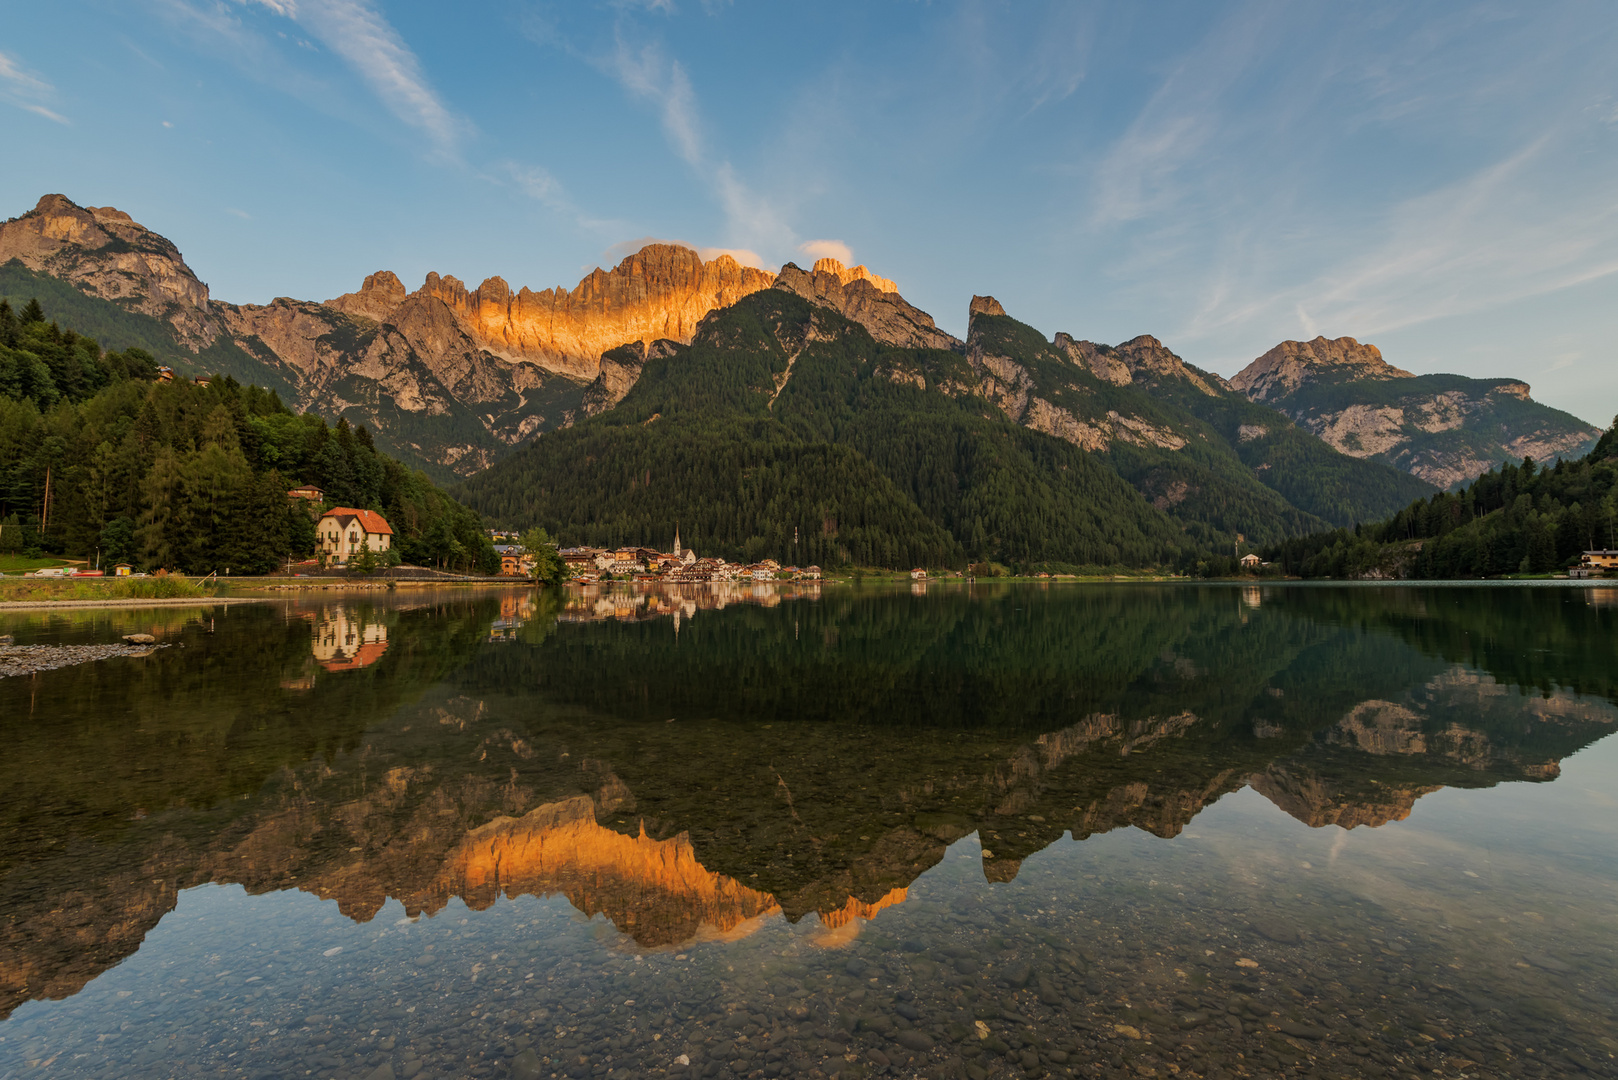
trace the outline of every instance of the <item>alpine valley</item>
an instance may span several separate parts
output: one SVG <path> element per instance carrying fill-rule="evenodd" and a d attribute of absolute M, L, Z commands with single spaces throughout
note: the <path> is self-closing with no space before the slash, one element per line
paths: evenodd
<path fill-rule="evenodd" d="M 990 297 L 973 297 L 965 342 L 903 299 L 893 282 L 828 259 L 770 274 L 722 255 L 708 262 L 686 247 L 655 243 L 567 289 L 515 289 L 496 276 L 474 288 L 434 272 L 413 293 L 391 271 L 372 273 L 356 291 L 321 302 L 279 298 L 264 306 L 215 300 L 172 243 L 120 211 L 47 195 L 29 212 L 0 225 L 0 295 L 19 305 L 36 296 L 54 315 L 108 349 L 143 348 L 182 373 L 224 374 L 277 391 L 293 408 L 367 427 L 378 448 L 458 486 L 458 497 L 502 526 L 542 525 L 574 543 L 663 543 L 679 524 L 690 543 L 716 555 L 894 566 L 994 562 L 1055 565 L 1160 564 L 1389 516 L 1419 498 L 1463 484 L 1505 460 L 1580 457 L 1601 433 L 1575 417 L 1532 401 L 1523 382 L 1406 373 L 1354 338 L 1281 343 L 1229 381 L 1187 363 L 1150 335 L 1112 346 L 1032 329 Z"/>

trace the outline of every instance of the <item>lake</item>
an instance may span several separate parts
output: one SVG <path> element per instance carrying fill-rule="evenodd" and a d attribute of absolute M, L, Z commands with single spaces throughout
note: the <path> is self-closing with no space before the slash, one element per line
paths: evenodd
<path fill-rule="evenodd" d="M 137 630 L 158 637 L 151 651 L 0 680 L 0 1077 L 448 1077 L 1618 1076 L 1618 682 L 1618 589 L 1582 587 L 929 584 L 908 586 L 673 587 L 660 591 L 311 594 L 266 604 L 0 614 L 18 646 L 106 644 Z"/>

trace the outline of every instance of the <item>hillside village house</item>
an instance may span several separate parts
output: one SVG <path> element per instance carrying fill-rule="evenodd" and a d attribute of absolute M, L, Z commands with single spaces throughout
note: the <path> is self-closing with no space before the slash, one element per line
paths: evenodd
<path fill-rule="evenodd" d="M 1260 557 L 1254 553 L 1249 553 L 1242 556 L 1239 561 L 1241 566 L 1245 569 L 1251 570 L 1260 568 L 1261 562 Z"/>
<path fill-rule="evenodd" d="M 337 563 L 346 563 L 350 557 L 364 550 L 380 553 L 388 551 L 391 546 L 392 529 L 382 516 L 370 510 L 337 507 L 324 514 L 317 524 L 317 534 L 320 551 Z"/>
<path fill-rule="evenodd" d="M 289 499 L 301 499 L 313 502 L 323 502 L 324 494 L 321 489 L 312 485 L 305 485 L 291 489 L 287 492 Z"/>

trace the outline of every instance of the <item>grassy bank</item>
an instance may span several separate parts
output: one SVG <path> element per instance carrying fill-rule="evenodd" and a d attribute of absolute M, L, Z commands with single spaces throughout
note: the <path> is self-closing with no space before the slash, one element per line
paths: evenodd
<path fill-rule="evenodd" d="M 217 587 L 212 584 L 203 586 L 179 575 L 157 578 L 114 578 L 92 579 L 0 578 L 0 602 L 37 602 L 57 600 L 130 600 L 207 599 L 217 595 Z"/>

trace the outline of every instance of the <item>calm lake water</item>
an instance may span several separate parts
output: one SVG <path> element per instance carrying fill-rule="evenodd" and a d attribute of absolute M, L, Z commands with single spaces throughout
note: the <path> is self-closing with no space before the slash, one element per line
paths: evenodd
<path fill-rule="evenodd" d="M 106 643 L 137 629 L 158 635 L 156 651 L 0 681 L 0 1077 L 447 1077 L 1618 1076 L 1618 739 L 1618 589 L 1537 587 L 933 586 L 921 589 L 777 588 L 621 593 L 323 596 L 261 605 L 0 615 L 19 645 Z"/>

